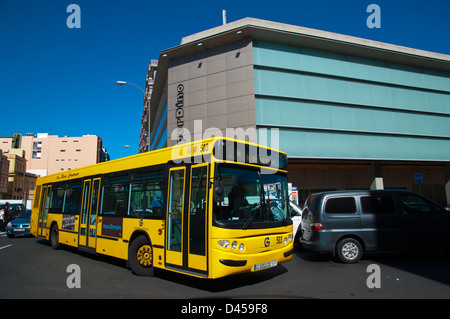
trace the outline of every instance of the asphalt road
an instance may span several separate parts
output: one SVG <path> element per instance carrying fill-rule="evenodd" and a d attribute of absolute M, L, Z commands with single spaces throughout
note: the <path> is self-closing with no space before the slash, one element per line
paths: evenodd
<path fill-rule="evenodd" d="M 47 242 L 31 237 L 10 239 L 0 233 L 0 299 L 15 298 L 81 298 L 85 299 L 108 298 L 140 298 L 163 299 L 173 298 L 185 300 L 225 299 L 230 300 L 283 298 L 367 299 L 380 298 L 386 299 L 401 298 L 426 298 L 435 299 L 450 298 L 450 259 L 433 252 L 385 253 L 368 254 L 357 264 L 347 265 L 334 261 L 331 256 L 304 251 L 296 251 L 291 261 L 271 269 L 255 273 L 234 276 L 217 280 L 204 280 L 181 275 L 166 271 L 155 271 L 155 277 L 148 278 L 135 276 L 122 261 L 102 256 L 87 255 L 71 248 L 52 250 Z M 371 270 L 370 264 L 379 266 L 378 270 Z"/>

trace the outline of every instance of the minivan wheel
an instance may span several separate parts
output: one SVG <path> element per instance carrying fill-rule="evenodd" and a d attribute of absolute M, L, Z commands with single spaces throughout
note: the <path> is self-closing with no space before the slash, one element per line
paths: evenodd
<path fill-rule="evenodd" d="M 337 255 L 340 261 L 347 264 L 356 263 L 359 261 L 362 255 L 362 247 L 358 240 L 351 238 L 345 238 L 340 241 L 337 245 Z"/>

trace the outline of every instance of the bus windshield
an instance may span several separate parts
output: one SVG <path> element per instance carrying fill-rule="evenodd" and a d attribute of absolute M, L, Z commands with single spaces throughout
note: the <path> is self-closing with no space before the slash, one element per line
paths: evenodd
<path fill-rule="evenodd" d="M 285 174 L 266 174 L 262 173 L 257 169 L 247 168 L 225 165 L 220 165 L 218 171 L 217 178 L 221 181 L 224 188 L 224 193 L 223 200 L 214 204 L 214 219 L 217 226 L 228 228 L 254 229 L 280 226 L 287 225 L 287 220 L 291 217 L 288 213 L 289 204 L 288 197 L 287 179 Z"/>

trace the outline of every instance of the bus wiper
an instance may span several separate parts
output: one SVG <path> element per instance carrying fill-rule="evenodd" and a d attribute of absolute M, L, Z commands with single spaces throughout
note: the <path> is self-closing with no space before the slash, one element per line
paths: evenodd
<path fill-rule="evenodd" d="M 280 217 L 281 216 L 283 223 L 284 226 L 287 226 L 287 220 L 286 216 L 281 212 L 283 211 L 279 212 Z"/>
<path fill-rule="evenodd" d="M 242 229 L 246 230 L 250 225 L 253 220 L 260 209 L 261 209 L 261 205 L 260 204 L 260 208 L 256 209 L 256 205 L 254 210 L 252 210 L 252 214 L 251 215 L 243 226 Z"/>
<path fill-rule="evenodd" d="M 256 180 L 257 186 L 259 183 L 260 188 L 259 197 L 260 202 L 259 205 L 260 205 L 259 209 L 252 210 L 252 214 L 251 215 L 243 226 L 242 229 L 244 229 L 244 230 L 248 228 L 258 212 L 258 211 L 262 209 L 262 206 L 264 202 L 264 188 L 262 184 L 261 175 L 259 171 L 258 172 L 258 179 Z"/>

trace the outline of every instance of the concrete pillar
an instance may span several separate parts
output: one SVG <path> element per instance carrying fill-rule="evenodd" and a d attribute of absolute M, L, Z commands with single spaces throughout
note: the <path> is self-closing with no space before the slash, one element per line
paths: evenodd
<path fill-rule="evenodd" d="M 375 178 L 370 187 L 371 190 L 383 190 L 384 188 L 383 178 L 381 177 L 375 177 Z"/>
<path fill-rule="evenodd" d="M 446 196 L 447 201 L 447 205 L 450 205 L 450 180 L 448 181 L 447 182 L 445 186 Z"/>
<path fill-rule="evenodd" d="M 445 185 L 445 189 L 446 195 L 447 205 L 450 205 L 450 164 L 447 164 L 446 167 L 445 172 L 445 176 L 447 181 Z"/>
<path fill-rule="evenodd" d="M 374 175 L 374 178 L 370 187 L 371 190 L 380 190 L 384 189 L 384 185 L 382 173 L 382 168 L 380 164 L 378 163 L 372 163 L 372 171 Z"/>

